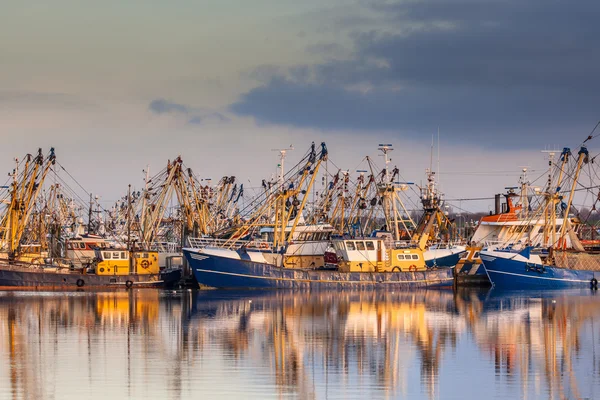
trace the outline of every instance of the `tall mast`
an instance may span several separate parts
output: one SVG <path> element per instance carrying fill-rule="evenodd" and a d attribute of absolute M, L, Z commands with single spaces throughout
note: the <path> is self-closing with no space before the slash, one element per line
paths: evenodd
<path fill-rule="evenodd" d="M 570 209 L 572 204 L 574 194 L 578 181 L 579 176 L 584 159 L 587 163 L 587 158 L 589 155 L 587 148 L 583 145 L 578 153 L 579 156 L 577 166 L 570 193 L 565 213 L 563 217 L 563 223 L 561 227 L 561 233 L 558 240 L 562 240 L 562 247 L 566 249 L 566 241 L 564 240 L 564 236 L 567 228 L 567 224 L 570 225 L 569 216 Z M 559 248 L 561 247 L 559 244 Z"/>
<path fill-rule="evenodd" d="M 148 192 L 149 172 L 150 168 L 147 164 L 145 171 L 145 182 L 145 186 L 144 193 L 142 201 L 141 218 L 141 219 L 140 223 L 143 227 L 145 222 L 146 208 L 146 204 Z"/>
<path fill-rule="evenodd" d="M 383 155 L 385 162 L 385 168 L 386 174 L 385 178 L 386 178 L 385 182 L 386 184 L 390 184 L 390 177 L 389 164 L 392 160 L 388 158 L 388 153 L 394 150 L 392 147 L 392 144 L 379 144 L 379 146 L 378 150 L 380 150 L 383 154 Z"/>
<path fill-rule="evenodd" d="M 11 201 L 9 213 L 9 236 L 8 234 L 9 242 L 9 256 L 13 257 L 15 252 L 17 248 L 17 244 L 15 242 L 16 233 L 17 213 L 17 206 L 18 202 L 17 195 L 17 189 L 18 185 L 17 180 L 19 160 L 15 158 L 15 169 L 13 170 L 12 177 L 13 178 L 11 194 Z"/>
<path fill-rule="evenodd" d="M 291 147 L 284 149 L 272 149 L 272 151 L 278 151 L 280 154 L 280 162 L 278 166 L 279 168 L 279 172 L 278 177 L 279 185 L 283 185 L 284 181 L 284 177 L 285 173 L 284 164 L 287 152 L 293 150 L 294 150 L 293 144 L 289 146 Z"/>
<path fill-rule="evenodd" d="M 440 172 L 440 130 L 438 125 L 438 129 L 437 136 L 438 134 L 437 141 L 437 170 L 436 172 L 438 176 L 438 186 L 440 182 L 440 176 L 439 178 Z"/>
<path fill-rule="evenodd" d="M 131 236 L 131 184 L 128 185 L 127 206 L 127 246 L 128 250 L 131 250 L 131 246 L 130 242 Z"/>
<path fill-rule="evenodd" d="M 92 229 L 92 215 L 93 211 L 92 209 L 93 205 L 92 194 L 91 192 L 89 195 L 89 200 L 88 219 L 88 226 L 87 233 L 89 234 L 93 233 L 91 227 Z"/>

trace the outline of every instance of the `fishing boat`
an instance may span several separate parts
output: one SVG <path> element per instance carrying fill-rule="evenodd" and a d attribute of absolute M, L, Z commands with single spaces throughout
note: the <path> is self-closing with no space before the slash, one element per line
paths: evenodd
<path fill-rule="evenodd" d="M 561 160 L 557 169 L 557 179 L 549 182 L 546 192 L 546 204 L 533 219 L 541 215 L 545 223 L 543 227 L 543 235 L 550 245 L 546 248 L 522 242 L 517 238 L 510 243 L 502 246 L 493 246 L 481 251 L 481 258 L 489 279 L 495 287 L 506 289 L 558 289 L 578 287 L 582 288 L 587 287 L 597 288 L 597 283 L 600 276 L 600 253 L 592 251 L 585 251 L 578 238 L 574 228 L 579 221 L 576 217 L 571 217 L 570 213 L 582 166 L 589 163 L 589 154 L 586 147 L 582 146 L 578 153 L 576 164 L 573 170 L 566 171 L 571 155 L 570 148 L 565 148 L 561 154 Z M 567 202 L 562 201 L 565 196 L 560 190 L 567 185 L 565 176 L 572 178 Z M 559 227 L 557 222 L 562 213 L 563 222 Z M 545 250 L 545 257 L 541 256 L 539 250 Z"/>
<path fill-rule="evenodd" d="M 467 246 L 466 251 L 458 263 L 455 269 L 457 284 L 471 286 L 487 285 L 491 284 L 480 257 L 481 250 L 491 247 L 502 248 L 508 246 L 514 247 L 533 246 L 533 252 L 539 255 L 543 260 L 547 255 L 548 239 L 544 229 L 546 222 L 544 216 L 536 210 L 545 204 L 545 195 L 536 187 L 532 188 L 527 177 L 527 168 L 523 168 L 518 187 L 506 187 L 507 193 L 495 195 L 495 212 L 481 218 Z M 564 220 L 560 216 L 555 219 L 556 228 L 562 227 Z M 506 198 L 504 203 L 500 202 L 502 197 Z"/>
<path fill-rule="evenodd" d="M 96 249 L 96 257 L 88 268 L 75 268 L 71 265 L 62 264 L 49 259 L 40 264 L 34 264 L 16 261 L 0 260 L 0 288 L 13 288 L 58 289 L 107 288 L 172 287 L 178 284 L 182 275 L 181 269 L 177 268 L 160 270 L 158 264 L 158 252 L 132 251 L 115 248 Z"/>
<path fill-rule="evenodd" d="M 133 245 L 124 247 L 116 247 L 104 238 L 91 234 L 63 239 L 60 235 L 63 230 L 60 221 L 53 217 L 53 210 L 46 210 L 47 202 L 43 208 L 45 212 L 35 211 L 40 209 L 38 202 L 46 177 L 52 170 L 55 174 L 56 157 L 53 148 L 46 157 L 39 149 L 37 156 L 28 155 L 22 163 L 18 162 L 11 175 L 12 183 L 2 195 L 6 200 L 0 218 L 0 287 L 8 288 L 62 289 L 73 288 L 164 287 L 177 284 L 181 276 L 181 270 L 176 268 L 160 270 L 158 263 L 158 253 L 137 248 Z M 65 254 L 57 255 L 55 243 L 64 243 L 66 244 Z M 36 218 L 32 218 L 32 214 L 36 214 Z"/>
<path fill-rule="evenodd" d="M 402 248 L 385 246 L 383 237 L 344 239 L 331 239 L 333 250 L 322 252 L 323 264 L 289 263 L 289 251 L 294 245 L 303 246 L 307 243 L 297 236 L 303 210 L 322 162 L 326 160 L 328 155 L 324 142 L 318 155 L 313 145 L 306 158 L 301 163 L 298 173 L 292 174 L 292 181 L 283 182 L 264 207 L 259 207 L 256 215 L 262 217 L 271 208 L 275 209 L 272 231 L 273 243 L 265 242 L 264 249 L 258 248 L 249 242 L 229 241 L 182 249 L 193 271 L 198 283 L 217 288 L 287 288 L 310 289 L 371 289 L 384 288 L 399 290 L 417 287 L 451 286 L 453 281 L 451 268 L 428 268 L 425 263 L 424 250 L 413 242 Z M 400 222 L 396 199 L 403 187 L 388 180 L 378 188 L 397 233 Z M 246 226 L 239 229 L 244 232 L 259 225 L 260 218 L 250 218 Z M 310 224 L 304 226 L 304 230 L 315 230 Z M 321 236 L 318 243 L 326 243 Z"/>

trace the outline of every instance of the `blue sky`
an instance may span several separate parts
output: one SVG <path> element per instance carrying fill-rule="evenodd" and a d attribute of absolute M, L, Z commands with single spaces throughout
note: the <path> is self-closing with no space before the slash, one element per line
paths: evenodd
<path fill-rule="evenodd" d="M 489 196 L 515 183 L 521 164 L 542 170 L 545 162 L 539 150 L 549 147 L 578 146 L 598 120 L 600 54 L 595 43 L 600 27 L 594 20 L 600 5 L 592 1 L 443 0 L 419 1 L 364 0 L 348 1 L 263 1 L 82 2 L 4 1 L 0 24 L 0 126 L 4 143 L 0 150 L 0 170 L 10 171 L 12 158 L 53 144 L 62 163 L 92 191 L 113 200 L 126 190 L 127 183 L 141 184 L 141 170 L 148 164 L 156 171 L 179 154 L 199 174 L 217 179 L 223 175 L 235 175 L 258 182 L 272 173 L 278 157 L 269 150 L 293 144 L 304 150 L 312 140 L 328 142 L 332 159 L 342 167 L 352 169 L 366 155 L 374 155 L 378 142 L 394 143 L 397 164 L 409 180 L 419 181 L 428 165 L 431 136 L 441 129 L 443 187 L 450 197 Z M 508 174 L 474 178 L 453 172 L 476 171 L 515 171 Z"/>

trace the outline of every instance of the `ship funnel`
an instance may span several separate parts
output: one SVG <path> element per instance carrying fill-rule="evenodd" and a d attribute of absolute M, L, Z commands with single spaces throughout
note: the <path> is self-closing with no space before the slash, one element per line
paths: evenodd
<path fill-rule="evenodd" d="M 496 194 L 495 197 L 495 214 L 500 214 L 501 212 L 501 194 Z"/>

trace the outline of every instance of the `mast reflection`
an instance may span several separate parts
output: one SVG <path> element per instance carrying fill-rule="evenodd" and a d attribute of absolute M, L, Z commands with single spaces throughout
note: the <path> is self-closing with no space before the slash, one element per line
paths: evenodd
<path fill-rule="evenodd" d="M 0 398 L 23 399 L 68 398 L 196 398 L 201 394 L 211 398 L 226 393 L 235 396 L 321 398 L 327 397 L 362 398 L 442 398 L 449 393 L 463 393 L 465 387 L 506 391 L 508 397 L 557 399 L 592 398 L 600 383 L 596 343 L 600 338 L 600 297 L 584 293 L 518 294 L 470 291 L 429 291 L 405 293 L 330 293 L 186 291 L 172 292 L 134 290 L 126 292 L 90 293 L 0 293 Z"/>

